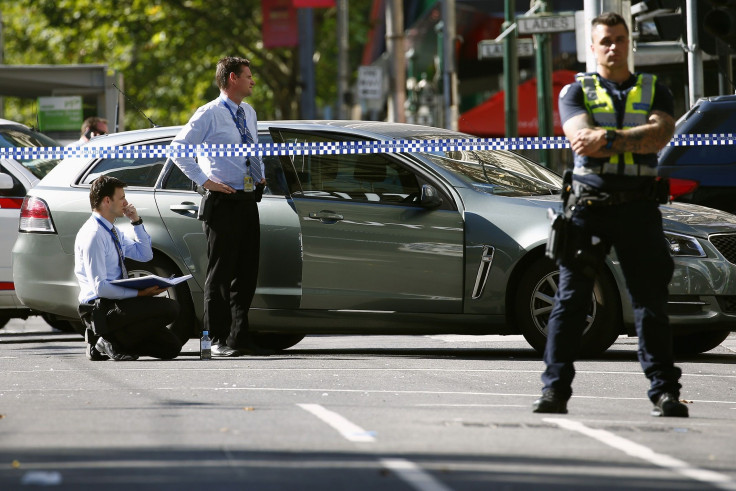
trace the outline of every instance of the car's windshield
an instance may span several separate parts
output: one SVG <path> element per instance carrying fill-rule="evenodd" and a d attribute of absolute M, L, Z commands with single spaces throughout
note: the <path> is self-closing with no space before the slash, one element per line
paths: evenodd
<path fill-rule="evenodd" d="M 62 145 L 55 140 L 41 133 L 29 129 L 19 125 L 0 125 L 0 147 L 10 148 L 23 147 L 59 147 Z M 39 179 L 43 178 L 46 174 L 58 164 L 60 160 L 56 159 L 19 159 L 17 160 Z"/>
<path fill-rule="evenodd" d="M 559 193 L 562 183 L 560 176 L 549 170 L 521 156 L 509 151 L 493 150 L 464 150 L 462 151 L 442 151 L 422 153 L 425 157 L 437 164 L 451 171 L 475 189 L 491 194 L 514 196 L 524 196 Z M 419 139 L 439 139 L 436 136 Z"/>

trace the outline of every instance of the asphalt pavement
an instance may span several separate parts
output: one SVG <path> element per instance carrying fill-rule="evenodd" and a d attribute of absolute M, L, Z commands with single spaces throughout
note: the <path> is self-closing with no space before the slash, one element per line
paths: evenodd
<path fill-rule="evenodd" d="M 196 339 L 186 344 L 179 358 L 167 362 L 146 358 L 133 362 L 89 362 L 80 336 L 53 331 L 38 318 L 12 322 L 0 334 L 0 490 L 52 487 L 56 489 L 257 490 L 416 490 L 420 491 L 475 490 L 681 490 L 736 489 L 736 388 L 736 335 L 714 350 L 679 362 L 684 372 L 682 398 L 688 402 L 691 418 L 651 418 L 645 379 L 636 360 L 636 339 L 622 337 L 604 356 L 578 362 L 574 393 L 567 415 L 536 415 L 529 408 L 541 389 L 542 359 L 518 336 L 312 336 L 278 356 L 199 360 Z"/>

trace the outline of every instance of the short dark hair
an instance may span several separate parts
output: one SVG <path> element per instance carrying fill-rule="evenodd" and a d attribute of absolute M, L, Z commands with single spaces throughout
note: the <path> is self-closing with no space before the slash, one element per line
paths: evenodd
<path fill-rule="evenodd" d="M 91 184 L 89 196 L 92 210 L 98 210 L 105 197 L 113 198 L 117 189 L 127 187 L 127 184 L 117 178 L 110 176 L 102 175 L 93 181 Z"/>
<path fill-rule="evenodd" d="M 611 27 L 622 24 L 625 28 L 628 34 L 629 31 L 628 26 L 624 18 L 620 15 L 614 12 L 605 12 L 594 18 L 591 22 L 591 26 L 593 29 L 597 25 L 605 25 Z"/>
<path fill-rule="evenodd" d="M 227 88 L 230 73 L 234 73 L 238 74 L 242 71 L 242 67 L 250 67 L 250 60 L 240 57 L 224 57 L 218 61 L 216 69 L 216 83 L 221 90 Z"/>

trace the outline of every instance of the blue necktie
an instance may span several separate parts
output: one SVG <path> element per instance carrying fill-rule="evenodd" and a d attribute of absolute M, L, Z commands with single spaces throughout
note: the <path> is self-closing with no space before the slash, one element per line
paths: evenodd
<path fill-rule="evenodd" d="M 262 179 L 261 166 L 261 161 L 259 157 L 256 156 L 252 156 L 248 158 L 251 165 L 249 167 L 251 175 L 255 184 L 259 183 Z M 244 109 L 239 106 L 236 114 L 238 126 L 241 132 L 244 131 L 240 128 L 244 128 L 245 134 L 245 140 L 247 144 L 253 144 L 254 140 L 245 122 Z"/>
<path fill-rule="evenodd" d="M 110 230 L 113 236 L 117 252 L 119 257 L 122 275 L 122 278 L 128 278 L 127 270 L 124 264 L 124 260 L 121 241 L 114 226 Z"/>

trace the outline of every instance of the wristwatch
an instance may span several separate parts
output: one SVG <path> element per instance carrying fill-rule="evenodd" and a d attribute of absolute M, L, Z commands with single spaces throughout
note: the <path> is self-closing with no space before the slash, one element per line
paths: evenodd
<path fill-rule="evenodd" d="M 143 223 L 143 219 L 139 217 L 140 218 L 136 221 L 132 221 L 131 224 L 131 225 L 135 226 L 140 225 Z"/>
<path fill-rule="evenodd" d="M 606 130 L 606 135 L 605 135 L 607 142 L 606 146 L 605 144 L 605 149 L 611 149 L 614 141 L 616 139 L 617 135 L 616 131 L 614 130 L 608 129 L 610 130 Z"/>

